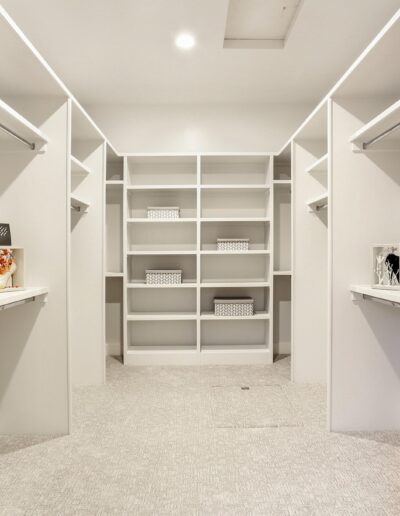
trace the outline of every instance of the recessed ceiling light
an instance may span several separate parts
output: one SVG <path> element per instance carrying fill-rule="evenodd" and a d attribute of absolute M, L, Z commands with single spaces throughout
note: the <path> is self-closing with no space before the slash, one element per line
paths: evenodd
<path fill-rule="evenodd" d="M 195 41 L 194 36 L 188 33 L 181 33 L 176 37 L 175 42 L 176 46 L 179 48 L 186 50 L 193 48 L 194 44 L 195 46 Z"/>

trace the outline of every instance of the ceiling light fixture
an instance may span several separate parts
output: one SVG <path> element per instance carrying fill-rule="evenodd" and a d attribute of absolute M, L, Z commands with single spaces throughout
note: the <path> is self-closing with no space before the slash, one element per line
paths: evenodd
<path fill-rule="evenodd" d="M 177 47 L 184 50 L 188 50 L 194 47 L 195 43 L 195 39 L 194 39 L 193 35 L 192 35 L 188 33 L 181 33 L 176 37 L 175 42 L 175 43 Z"/>

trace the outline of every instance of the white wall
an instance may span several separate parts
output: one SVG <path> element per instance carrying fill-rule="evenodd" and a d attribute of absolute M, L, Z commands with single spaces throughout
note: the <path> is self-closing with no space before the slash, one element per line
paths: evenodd
<path fill-rule="evenodd" d="M 278 151 L 313 108 L 312 106 L 296 105 L 228 105 L 90 105 L 85 107 L 119 152 L 157 152 L 161 153 L 176 152 L 249 152 Z"/>

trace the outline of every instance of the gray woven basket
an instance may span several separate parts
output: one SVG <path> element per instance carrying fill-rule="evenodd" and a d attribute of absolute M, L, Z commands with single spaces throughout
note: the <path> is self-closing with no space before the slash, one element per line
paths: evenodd
<path fill-rule="evenodd" d="M 146 280 L 146 284 L 158 284 L 162 285 L 169 284 L 180 284 L 182 281 L 182 270 L 145 270 Z"/>
<path fill-rule="evenodd" d="M 249 248 L 249 239 L 227 239 L 217 238 L 217 250 L 222 251 L 247 251 Z"/>
<path fill-rule="evenodd" d="M 254 299 L 247 297 L 243 298 L 214 298 L 214 312 L 215 316 L 227 317 L 232 316 L 250 316 L 254 315 Z"/>
<path fill-rule="evenodd" d="M 180 208 L 172 206 L 170 207 L 147 207 L 147 217 L 153 219 L 176 219 L 180 217 Z"/>

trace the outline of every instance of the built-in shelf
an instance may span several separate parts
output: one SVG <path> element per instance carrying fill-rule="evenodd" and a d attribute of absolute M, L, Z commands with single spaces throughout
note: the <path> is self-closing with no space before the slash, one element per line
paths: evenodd
<path fill-rule="evenodd" d="M 122 278 L 123 276 L 123 272 L 106 272 L 105 275 L 108 278 Z"/>
<path fill-rule="evenodd" d="M 201 217 L 201 222 L 270 222 L 270 218 L 264 217 L 213 217 L 211 218 L 207 217 L 203 217 L 202 219 Z"/>
<path fill-rule="evenodd" d="M 213 250 L 202 250 L 201 249 L 200 254 L 207 255 L 238 255 L 236 254 L 243 255 L 266 255 L 270 254 L 270 250 L 255 249 L 251 249 L 249 250 L 229 250 L 225 251 Z"/>
<path fill-rule="evenodd" d="M 252 191 L 265 191 L 270 189 L 270 186 L 265 184 L 210 184 L 205 185 L 200 185 L 200 188 L 206 190 L 243 190 L 247 192 Z"/>
<path fill-rule="evenodd" d="M 75 157 L 71 155 L 70 157 L 71 165 L 71 173 L 77 175 L 86 175 L 90 173 L 91 172 L 89 168 L 83 163 Z"/>
<path fill-rule="evenodd" d="M 128 257 L 129 256 L 142 255 L 196 255 L 198 251 L 194 250 L 132 250 L 127 252 Z"/>
<path fill-rule="evenodd" d="M 183 280 L 183 282 L 179 284 L 146 284 L 145 282 L 137 281 L 132 281 L 127 284 L 127 288 L 134 289 L 143 289 L 166 288 L 196 288 L 196 282 L 193 280 Z"/>
<path fill-rule="evenodd" d="M 281 186 L 291 186 L 292 184 L 292 180 L 274 180 L 273 182 L 274 186 L 278 187 Z"/>
<path fill-rule="evenodd" d="M 71 209 L 72 209 L 79 212 L 85 212 L 89 209 L 90 204 L 75 196 L 76 195 L 71 195 L 70 199 L 71 205 Z"/>
<path fill-rule="evenodd" d="M 195 190 L 197 189 L 197 185 L 193 185 L 171 184 L 167 185 L 163 184 L 163 185 L 152 184 L 150 185 L 128 185 L 127 188 L 129 190 L 134 190 L 132 191 L 139 190 Z"/>
<path fill-rule="evenodd" d="M 353 150 L 358 151 L 368 150 L 369 148 L 373 148 L 373 145 L 386 138 L 389 140 L 397 140 L 396 150 L 400 150 L 399 144 L 400 138 L 400 99 L 388 108 L 358 130 L 350 138 L 350 143 L 353 144 Z"/>
<path fill-rule="evenodd" d="M 325 193 L 307 202 L 307 205 L 309 209 L 309 211 L 317 212 L 325 208 L 327 208 L 328 204 L 328 194 L 326 191 Z"/>
<path fill-rule="evenodd" d="M 12 149 L 19 149 L 23 150 L 28 149 L 35 151 L 44 150 L 45 146 L 49 141 L 46 135 L 25 118 L 3 101 L 0 99 L 0 135 L 1 149 L 5 150 L 10 148 L 12 141 Z M 6 139 L 6 144 L 2 141 Z"/>
<path fill-rule="evenodd" d="M 122 186 L 124 185 L 124 181 L 122 180 L 107 180 L 106 182 L 106 186 Z"/>
<path fill-rule="evenodd" d="M 192 320 L 196 320 L 196 313 L 176 312 L 143 312 L 141 313 L 127 314 L 127 320 L 130 321 L 167 321 Z"/>
<path fill-rule="evenodd" d="M 235 288 L 246 287 L 248 288 L 253 287 L 269 287 L 270 283 L 266 281 L 261 281 L 235 280 L 228 279 L 224 280 L 206 280 L 200 283 L 200 286 L 204 288 L 220 288 L 231 287 Z"/>
<path fill-rule="evenodd" d="M 201 346 L 201 351 L 204 353 L 211 353 L 209 354 L 218 353 L 236 353 L 240 354 L 251 353 L 264 353 L 269 354 L 270 350 L 263 344 L 256 345 L 256 344 L 245 345 L 211 344 Z"/>
<path fill-rule="evenodd" d="M 17 306 L 28 302 L 35 301 L 38 296 L 44 296 L 48 294 L 48 287 L 30 287 L 32 288 L 27 288 L 13 292 L 4 292 L 0 293 L 0 310 L 2 310 Z"/>
<path fill-rule="evenodd" d="M 350 290 L 353 294 L 357 294 L 361 295 L 365 299 L 375 300 L 383 302 L 388 303 L 394 306 L 400 307 L 400 290 L 390 290 L 380 289 L 374 288 L 368 285 L 351 285 Z"/>
<path fill-rule="evenodd" d="M 245 316 L 217 316 L 212 312 L 205 312 L 201 313 L 200 319 L 203 320 L 266 320 L 270 319 L 270 315 L 266 312 L 262 311 L 256 311 L 253 315 Z"/>
<path fill-rule="evenodd" d="M 328 168 L 328 153 L 327 153 L 318 159 L 306 169 L 306 173 L 321 172 L 327 172 Z"/>
<path fill-rule="evenodd" d="M 144 218 L 129 218 L 127 219 L 127 223 L 177 223 L 194 223 L 198 220 L 195 218 L 186 218 L 182 217 L 174 219 L 168 219 L 146 218 L 142 217 Z"/>
<path fill-rule="evenodd" d="M 290 270 L 286 270 L 288 271 L 275 271 L 273 272 L 274 276 L 290 276 L 292 275 L 292 271 Z"/>

